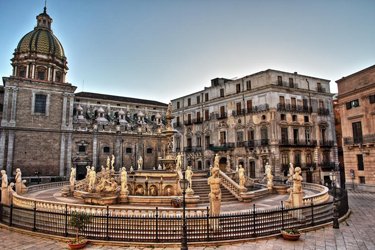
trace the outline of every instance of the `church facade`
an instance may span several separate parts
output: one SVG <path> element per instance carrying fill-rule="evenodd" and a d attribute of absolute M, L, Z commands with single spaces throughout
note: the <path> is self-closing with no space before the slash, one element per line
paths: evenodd
<path fill-rule="evenodd" d="M 165 136 L 161 132 L 165 126 L 165 119 L 167 104 L 155 101 L 83 92 L 75 94 L 76 86 L 66 82 L 66 75 L 68 71 L 67 60 L 63 47 L 51 29 L 52 19 L 44 8 L 43 12 L 36 17 L 37 25 L 33 30 L 22 37 L 15 50 L 12 60 L 13 71 L 11 77 L 3 77 L 3 85 L 0 89 L 0 101 L 2 105 L 0 133 L 0 169 L 6 169 L 9 176 L 13 176 L 16 168 L 21 168 L 25 176 L 30 176 L 36 174 L 48 176 L 67 176 L 72 166 L 77 167 L 77 178 L 83 178 L 86 173 L 86 166 L 90 165 L 98 169 L 105 164 L 107 157 L 114 155 L 116 159 L 115 168 L 135 166 L 137 158 L 142 157 L 144 162 L 144 169 L 152 169 L 164 155 Z"/>

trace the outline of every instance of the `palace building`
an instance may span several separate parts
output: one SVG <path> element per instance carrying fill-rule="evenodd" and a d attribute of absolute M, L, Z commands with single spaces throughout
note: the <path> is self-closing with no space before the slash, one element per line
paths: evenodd
<path fill-rule="evenodd" d="M 196 169 L 208 169 L 213 163 L 214 154 L 219 154 L 221 170 L 235 169 L 242 163 L 248 177 L 261 179 L 264 175 L 265 167 L 267 162 L 271 165 L 277 178 L 285 180 L 290 163 L 302 168 L 305 181 L 317 183 L 330 183 L 329 174 L 338 164 L 334 119 L 332 101 L 333 94 L 330 93 L 329 80 L 270 69 L 236 79 L 217 78 L 212 80 L 210 86 L 201 91 L 177 98 L 172 101 L 174 120 L 174 127 L 179 132 L 175 134 L 175 150 L 184 153 L 186 163 L 191 165 Z"/>
<path fill-rule="evenodd" d="M 115 155 L 116 160 L 115 169 L 125 166 L 129 169 L 131 165 L 135 166 L 138 158 L 142 156 L 144 163 L 144 169 L 152 169 L 164 154 L 165 136 L 161 133 L 165 126 L 165 119 L 167 104 L 154 101 L 84 92 L 75 93 L 76 87 L 66 81 L 66 75 L 68 71 L 67 58 L 62 45 L 52 31 L 52 19 L 44 8 L 43 12 L 36 17 L 37 25 L 32 31 L 23 36 L 16 47 L 12 61 L 13 71 L 11 77 L 3 77 L 3 85 L 0 89 L 0 100 L 2 104 L 0 135 L 0 168 L 7 170 L 8 176 L 14 175 L 16 168 L 21 168 L 25 176 L 30 176 L 36 174 L 47 176 L 67 176 L 72 166 L 77 167 L 77 175 L 79 179 L 86 175 L 86 165 L 94 166 L 98 169 L 105 163 L 108 156 Z"/>

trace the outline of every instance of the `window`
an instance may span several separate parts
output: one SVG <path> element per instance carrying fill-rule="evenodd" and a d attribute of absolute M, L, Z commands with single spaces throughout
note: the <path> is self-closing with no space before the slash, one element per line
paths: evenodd
<path fill-rule="evenodd" d="M 221 106 L 220 109 L 220 117 L 225 117 L 225 106 Z"/>
<path fill-rule="evenodd" d="M 243 131 L 237 131 L 237 142 L 243 142 Z"/>
<path fill-rule="evenodd" d="M 240 84 L 236 84 L 236 93 L 240 93 L 241 91 L 241 85 Z"/>
<path fill-rule="evenodd" d="M 357 98 L 356 100 L 352 100 L 352 101 L 346 103 L 346 108 L 347 110 L 352 108 L 359 107 L 359 101 Z"/>
<path fill-rule="evenodd" d="M 282 86 L 282 76 L 279 76 L 277 77 L 278 81 L 278 85 L 281 86 Z"/>
<path fill-rule="evenodd" d="M 110 147 L 106 146 L 104 147 L 103 148 L 103 153 L 110 153 Z"/>
<path fill-rule="evenodd" d="M 200 96 L 197 96 L 196 99 L 197 104 L 201 103 L 200 102 Z"/>
<path fill-rule="evenodd" d="M 293 129 L 293 138 L 294 144 L 298 144 L 299 140 L 299 133 L 298 129 Z"/>
<path fill-rule="evenodd" d="M 79 145 L 78 150 L 79 153 L 85 153 L 86 151 L 86 146 L 82 145 Z"/>
<path fill-rule="evenodd" d="M 294 88 L 294 83 L 293 78 L 289 78 L 289 86 L 290 88 Z"/>
<path fill-rule="evenodd" d="M 359 176 L 360 185 L 361 184 L 365 184 L 365 176 Z"/>
<path fill-rule="evenodd" d="M 291 100 L 291 105 L 293 110 L 297 109 L 296 108 L 296 98 L 292 97 Z"/>
<path fill-rule="evenodd" d="M 284 96 L 279 96 L 279 102 L 282 108 L 285 108 L 285 100 Z"/>
<path fill-rule="evenodd" d="M 288 128 L 282 127 L 281 130 L 281 140 L 282 144 L 284 144 L 288 143 Z"/>
<path fill-rule="evenodd" d="M 247 81 L 246 82 L 246 88 L 247 90 L 251 90 L 251 81 L 249 80 Z"/>
<path fill-rule="evenodd" d="M 225 131 L 221 131 L 220 134 L 220 144 L 225 144 L 226 142 L 226 132 Z"/>
<path fill-rule="evenodd" d="M 254 130 L 249 130 L 248 133 L 248 139 L 249 141 L 253 141 L 254 139 Z"/>
<path fill-rule="evenodd" d="M 152 154 L 153 150 L 152 148 L 147 148 L 146 152 L 148 153 L 146 154 Z"/>
<path fill-rule="evenodd" d="M 372 104 L 375 103 L 375 93 L 374 95 L 370 95 L 369 97 L 369 101 L 371 105 Z"/>
<path fill-rule="evenodd" d="M 306 152 L 306 164 L 311 165 L 312 163 L 312 154 L 308 152 L 307 154 Z"/>
<path fill-rule="evenodd" d="M 181 151 L 181 138 L 179 137 L 175 137 L 176 147 L 176 151 Z"/>
<path fill-rule="evenodd" d="M 240 102 L 239 102 L 237 103 L 236 104 L 236 110 L 238 116 L 239 114 L 240 116 L 241 112 L 242 107 Z"/>
<path fill-rule="evenodd" d="M 321 139 L 323 143 L 323 145 L 326 141 L 326 129 L 325 128 L 321 128 L 320 133 L 321 131 Z"/>
<path fill-rule="evenodd" d="M 188 114 L 188 118 L 187 123 L 190 124 L 191 124 L 191 114 Z"/>
<path fill-rule="evenodd" d="M 205 147 L 208 148 L 209 148 L 210 142 L 210 136 L 205 136 Z"/>
<path fill-rule="evenodd" d="M 209 93 L 205 93 L 205 101 L 209 101 Z"/>
<path fill-rule="evenodd" d="M 357 155 L 357 164 L 358 170 L 363 171 L 364 169 L 363 156 L 364 155 L 361 154 Z"/>
<path fill-rule="evenodd" d="M 34 111 L 34 113 L 45 114 L 46 114 L 47 99 L 47 95 L 41 94 L 35 94 Z"/>
<path fill-rule="evenodd" d="M 178 101 L 176 105 L 177 105 L 177 109 L 181 108 L 180 107 L 180 102 Z"/>
<path fill-rule="evenodd" d="M 198 136 L 196 138 L 196 145 L 197 147 L 201 147 L 201 138 L 202 137 Z"/>
<path fill-rule="evenodd" d="M 205 110 L 205 121 L 208 121 L 209 119 L 209 110 L 207 110 L 209 109 Z"/>
<path fill-rule="evenodd" d="M 252 111 L 252 100 L 247 100 L 247 102 L 246 103 L 248 112 L 251 111 Z"/>
<path fill-rule="evenodd" d="M 307 127 L 305 130 L 305 139 L 307 144 L 310 144 L 310 131 Z"/>
<path fill-rule="evenodd" d="M 187 102 L 188 100 L 188 104 L 186 105 L 190 106 L 191 104 L 191 98 L 188 98 Z"/>
<path fill-rule="evenodd" d="M 224 89 L 222 87 L 220 90 L 220 97 L 224 97 Z"/>
<path fill-rule="evenodd" d="M 18 76 L 23 77 L 27 76 L 26 75 L 26 67 L 22 66 L 20 66 L 19 69 Z"/>
<path fill-rule="evenodd" d="M 330 161 L 330 151 L 323 151 L 323 163 L 329 163 Z"/>
<path fill-rule="evenodd" d="M 60 71 L 57 71 L 55 77 L 55 81 L 57 82 L 61 82 L 62 80 L 62 75 Z"/>
<path fill-rule="evenodd" d="M 187 147 L 190 148 L 192 147 L 192 140 L 189 136 L 189 138 L 187 138 Z"/>
<path fill-rule="evenodd" d="M 297 115 L 292 115 L 292 121 L 297 122 Z"/>
<path fill-rule="evenodd" d="M 179 127 L 180 125 L 180 117 L 178 117 L 180 116 L 176 117 L 176 126 Z"/>
<path fill-rule="evenodd" d="M 353 138 L 354 143 L 359 144 L 357 143 L 362 143 L 363 139 L 362 133 L 361 122 L 354 122 L 353 124 L 352 122 Z"/>
<path fill-rule="evenodd" d="M 201 113 L 199 112 L 198 111 L 196 115 L 197 121 L 198 122 L 202 121 L 201 120 Z"/>
<path fill-rule="evenodd" d="M 300 168 L 301 164 L 301 153 L 300 151 L 296 151 L 294 154 L 295 166 L 299 166 Z"/>
<path fill-rule="evenodd" d="M 40 80 L 45 80 L 46 73 L 46 69 L 43 67 L 38 67 L 37 70 L 37 79 Z"/>
<path fill-rule="evenodd" d="M 280 114 L 280 119 L 283 121 L 287 120 L 286 119 L 286 115 L 284 114 Z"/>
<path fill-rule="evenodd" d="M 268 145 L 268 131 L 267 127 L 262 127 L 261 130 L 261 141 L 262 145 Z"/>
<path fill-rule="evenodd" d="M 304 116 L 304 121 L 305 123 L 309 122 L 309 116 Z"/>
<path fill-rule="evenodd" d="M 132 152 L 132 148 L 127 147 L 125 151 L 127 154 L 131 154 Z"/>

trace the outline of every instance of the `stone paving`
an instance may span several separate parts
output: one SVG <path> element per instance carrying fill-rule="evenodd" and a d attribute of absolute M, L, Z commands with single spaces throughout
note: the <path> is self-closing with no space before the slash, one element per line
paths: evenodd
<path fill-rule="evenodd" d="M 205 247 L 189 247 L 189 249 L 194 250 L 227 249 L 231 250 L 252 249 L 270 250 L 289 249 L 315 249 L 320 250 L 341 249 L 345 249 L 349 250 L 353 249 L 375 249 L 375 193 L 354 192 L 349 192 L 349 203 L 352 213 L 348 219 L 340 224 L 340 229 L 334 229 L 330 226 L 310 232 L 303 233 L 299 241 L 293 242 L 284 240 L 280 237 L 274 237 L 266 239 L 261 239 L 254 241 L 250 241 L 228 245 Z M 49 249 L 67 249 L 67 245 L 65 242 L 11 231 L 0 227 L 0 247 L 7 249 L 36 249 L 40 250 Z M 124 246 L 97 245 L 90 244 L 84 249 L 124 249 Z M 138 247 L 126 247 L 126 249 L 179 249 L 177 248 L 161 248 L 156 246 L 152 248 Z"/>

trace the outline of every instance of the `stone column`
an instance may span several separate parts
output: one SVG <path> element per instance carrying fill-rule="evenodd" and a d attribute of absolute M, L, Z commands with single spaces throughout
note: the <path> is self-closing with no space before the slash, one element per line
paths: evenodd
<path fill-rule="evenodd" d="M 0 169 L 3 169 L 4 163 L 4 157 L 5 147 L 6 133 L 7 135 L 6 131 L 2 130 L 4 131 L 0 131 Z"/>
<path fill-rule="evenodd" d="M 67 95 L 65 92 L 63 95 L 63 101 L 62 114 L 62 118 L 61 129 L 65 129 L 66 127 L 66 113 L 67 109 L 66 111 L 67 107 Z"/>
<path fill-rule="evenodd" d="M 32 64 L 32 68 L 31 77 L 33 79 L 35 79 L 35 64 Z"/>
<path fill-rule="evenodd" d="M 67 144 L 66 163 L 66 167 L 67 171 L 66 175 L 68 176 L 70 175 L 72 159 L 72 133 L 68 133 L 67 136 Z"/>
<path fill-rule="evenodd" d="M 3 110 L 3 114 L 1 124 L 3 126 L 7 126 L 8 124 L 8 113 L 9 99 L 9 95 L 10 89 L 9 87 L 5 87 L 4 90 L 4 101 L 3 106 L 4 104 Z"/>
<path fill-rule="evenodd" d="M 8 147 L 7 162 L 6 169 L 7 173 L 11 174 L 12 173 L 13 159 L 14 140 L 14 131 L 12 130 L 9 131 L 8 143 Z"/>
<path fill-rule="evenodd" d="M 69 114 L 68 127 L 69 129 L 73 129 L 73 110 L 74 98 L 74 94 L 69 94 Z"/>
<path fill-rule="evenodd" d="M 48 81 L 50 81 L 52 80 L 51 70 L 51 67 L 48 67 L 48 79 L 47 77 Z"/>
<path fill-rule="evenodd" d="M 12 98 L 12 102 L 11 115 L 10 124 L 11 126 L 15 126 L 16 122 L 16 118 L 17 104 L 17 94 L 19 89 L 16 87 L 12 89 L 13 91 Z"/>
<path fill-rule="evenodd" d="M 64 176 L 64 170 L 65 154 L 65 134 L 63 133 L 61 133 L 61 137 L 60 150 L 60 157 L 59 172 L 59 176 Z"/>
<path fill-rule="evenodd" d="M 97 166 L 97 136 L 96 132 L 94 132 L 93 139 L 93 154 L 92 165 L 96 170 Z"/>
<path fill-rule="evenodd" d="M 25 77 L 28 78 L 29 76 L 29 63 L 26 67 L 26 72 Z"/>

